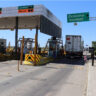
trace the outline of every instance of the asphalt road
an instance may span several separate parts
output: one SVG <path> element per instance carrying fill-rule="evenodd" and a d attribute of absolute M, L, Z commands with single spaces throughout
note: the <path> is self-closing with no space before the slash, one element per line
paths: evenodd
<path fill-rule="evenodd" d="M 0 96 L 85 96 L 86 94 L 87 75 L 87 64 L 84 64 L 83 60 L 81 59 L 76 59 L 72 60 L 68 59 L 63 59 L 61 60 L 57 60 L 53 62 L 43 66 L 33 67 L 35 66 L 25 66 L 27 65 L 20 66 L 20 70 L 22 70 L 19 72 L 16 70 L 17 66 L 17 61 L 0 62 Z"/>

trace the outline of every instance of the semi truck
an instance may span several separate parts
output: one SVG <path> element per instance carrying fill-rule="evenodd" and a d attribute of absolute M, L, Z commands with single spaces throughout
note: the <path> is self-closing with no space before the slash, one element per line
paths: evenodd
<path fill-rule="evenodd" d="M 65 45 L 66 57 L 82 57 L 83 55 L 84 41 L 82 39 L 81 35 L 66 35 Z"/>

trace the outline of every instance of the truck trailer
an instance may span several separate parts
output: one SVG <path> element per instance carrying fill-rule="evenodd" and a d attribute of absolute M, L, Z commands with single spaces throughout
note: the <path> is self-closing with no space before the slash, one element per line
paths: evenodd
<path fill-rule="evenodd" d="M 79 35 L 66 35 L 65 45 L 66 57 L 82 57 L 83 55 L 84 41 L 83 41 L 81 36 Z"/>

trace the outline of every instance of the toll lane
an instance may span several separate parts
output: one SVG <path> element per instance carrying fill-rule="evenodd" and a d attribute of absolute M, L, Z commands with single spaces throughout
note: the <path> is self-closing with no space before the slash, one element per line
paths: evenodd
<path fill-rule="evenodd" d="M 11 77 L 9 79 L 5 78 L 3 82 L 3 77 L 1 82 L 0 80 L 0 96 L 34 96 L 68 96 L 84 96 L 85 92 L 86 85 L 87 73 L 87 64 L 83 65 L 77 64 L 71 65 L 73 64 L 67 64 L 62 61 L 64 60 L 59 60 L 58 63 L 53 62 L 43 66 L 38 67 L 32 66 L 28 66 L 22 65 L 20 69 L 21 71 L 19 72 L 15 71 L 16 65 L 16 61 L 14 65 L 12 65 L 12 62 L 10 65 L 14 66 L 11 73 L 11 70 L 10 73 Z M 1 74 L 3 75 L 3 71 Z M 8 64 L 5 65 L 8 66 Z M 14 73 L 13 71 L 14 69 Z"/>

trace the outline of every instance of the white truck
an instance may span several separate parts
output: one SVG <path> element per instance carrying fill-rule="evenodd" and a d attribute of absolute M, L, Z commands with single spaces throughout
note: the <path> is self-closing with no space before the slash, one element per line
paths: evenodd
<path fill-rule="evenodd" d="M 66 35 L 66 39 L 65 42 L 66 40 L 65 45 L 66 56 L 69 57 L 82 57 L 83 55 L 84 41 L 83 41 L 81 36 L 79 35 Z"/>

